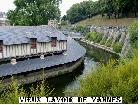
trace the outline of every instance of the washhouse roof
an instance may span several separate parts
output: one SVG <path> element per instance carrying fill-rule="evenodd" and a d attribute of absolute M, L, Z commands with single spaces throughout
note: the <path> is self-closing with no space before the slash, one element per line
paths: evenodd
<path fill-rule="evenodd" d="M 30 38 L 36 38 L 38 42 L 47 42 L 51 41 L 52 36 L 53 37 L 56 37 L 58 41 L 59 40 L 66 40 L 66 38 L 64 34 L 53 27 L 51 26 L 44 25 L 42 26 L 1 26 L 0 29 L 0 40 L 3 40 L 3 44 L 6 45 L 20 44 L 25 43 L 30 43 Z"/>

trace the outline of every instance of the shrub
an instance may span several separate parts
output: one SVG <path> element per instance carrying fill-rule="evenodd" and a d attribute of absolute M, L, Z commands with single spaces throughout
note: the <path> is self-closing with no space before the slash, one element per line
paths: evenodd
<path fill-rule="evenodd" d="M 44 80 L 40 82 L 39 81 L 36 87 L 34 86 L 33 85 L 30 89 L 30 91 L 23 88 L 23 86 L 18 86 L 16 80 L 12 79 L 12 82 L 7 89 L 4 90 L 0 92 L 0 104 L 18 104 L 19 102 L 18 98 L 22 96 L 29 97 L 39 97 L 48 96 L 52 93 L 52 89 L 51 91 L 48 86 L 46 88 L 44 81 Z M 2 86 L 2 83 L 1 84 Z"/>
<path fill-rule="evenodd" d="M 67 25 L 67 21 L 62 20 L 61 22 L 61 26 L 66 26 Z"/>
<path fill-rule="evenodd" d="M 101 40 L 100 43 L 102 45 L 104 45 L 106 42 L 106 38 L 105 38 Z"/>
<path fill-rule="evenodd" d="M 129 26 L 129 31 L 131 39 L 131 45 L 135 48 L 139 47 L 138 46 L 138 23 L 139 22 L 135 21 Z"/>
<path fill-rule="evenodd" d="M 84 32 L 86 28 L 87 27 L 80 25 L 78 25 L 74 27 L 74 29 L 77 33 L 78 32 L 84 33 Z"/>
<path fill-rule="evenodd" d="M 123 103 L 137 103 L 138 101 L 138 60 L 136 55 L 133 59 L 125 59 L 118 62 L 111 61 L 106 65 L 102 64 L 97 67 L 95 71 L 94 69 L 89 73 L 88 73 L 84 79 L 80 78 L 80 85 L 79 89 L 69 89 L 68 91 L 66 90 L 67 93 L 69 93 L 79 96 L 118 96 L 122 97 L 123 101 Z M 70 94 L 69 95 L 70 97 Z"/>
<path fill-rule="evenodd" d="M 91 41 L 96 41 L 94 42 L 99 43 L 100 42 L 102 38 L 102 34 L 95 32 L 90 32 L 86 34 L 86 39 L 90 40 Z"/>
<path fill-rule="evenodd" d="M 112 40 L 110 38 L 107 43 L 105 45 L 108 47 L 110 47 L 112 43 Z"/>
<path fill-rule="evenodd" d="M 112 47 L 113 47 L 113 50 L 117 53 L 121 53 L 121 52 L 123 45 L 122 43 L 117 42 L 115 43 L 114 43 Z"/>
<path fill-rule="evenodd" d="M 95 41 L 95 40 L 97 37 L 97 33 L 95 32 L 90 32 L 86 34 L 86 39 L 90 40 L 91 41 Z"/>
<path fill-rule="evenodd" d="M 96 43 L 99 43 L 102 39 L 102 34 L 100 33 L 95 33 L 97 34 L 97 38 L 95 40 Z"/>

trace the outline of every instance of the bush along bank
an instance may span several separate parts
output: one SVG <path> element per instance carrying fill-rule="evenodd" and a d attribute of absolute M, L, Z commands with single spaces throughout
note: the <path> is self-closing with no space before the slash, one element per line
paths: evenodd
<path fill-rule="evenodd" d="M 44 79 L 43 79 L 40 81 L 36 83 L 38 84 L 34 85 L 32 83 L 30 87 L 29 87 L 25 85 L 19 85 L 17 84 L 17 80 L 12 77 L 12 79 L 11 77 L 12 81 L 10 85 L 6 85 L 8 86 L 6 88 L 5 86 L 3 90 L 3 81 L 0 81 L 0 104 L 18 104 L 19 102 L 19 97 L 45 97 L 43 96 L 47 97 L 53 95 L 52 93 L 54 91 L 52 90 L 48 87 L 48 83 L 47 85 Z M 43 74 L 42 77 L 44 78 Z"/>
<path fill-rule="evenodd" d="M 65 90 L 66 97 L 67 96 L 105 96 L 117 96 L 122 97 L 123 103 L 137 103 L 138 101 L 138 63 L 137 56 L 133 56 L 133 58 L 131 59 L 127 59 L 119 61 L 118 65 L 117 62 L 113 61 L 110 61 L 107 65 L 101 64 L 94 70 L 92 68 L 91 72 L 88 73 L 84 79 L 83 78 L 79 78 L 80 82 L 80 87 L 77 89 L 71 89 Z"/>

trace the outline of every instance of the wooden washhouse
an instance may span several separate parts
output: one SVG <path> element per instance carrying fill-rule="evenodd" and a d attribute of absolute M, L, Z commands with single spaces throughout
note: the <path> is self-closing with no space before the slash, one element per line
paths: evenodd
<path fill-rule="evenodd" d="M 30 56 L 30 57 L 34 56 L 38 56 L 45 55 L 49 53 L 59 53 L 63 52 L 67 50 L 67 38 L 59 31 L 53 27 L 45 25 L 43 26 L 8 26 L 0 27 L 0 61 L 12 59 L 14 58 L 15 59 L 22 58 Z"/>

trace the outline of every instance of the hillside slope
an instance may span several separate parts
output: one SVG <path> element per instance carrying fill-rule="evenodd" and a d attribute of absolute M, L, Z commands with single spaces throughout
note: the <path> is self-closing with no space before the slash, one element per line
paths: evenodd
<path fill-rule="evenodd" d="M 103 19 L 102 17 L 98 15 L 98 16 L 93 17 L 79 22 L 74 25 L 94 25 L 92 24 L 97 25 L 129 25 L 134 21 L 138 19 L 136 18 L 127 18 L 113 19 L 109 19 L 104 17 Z"/>

